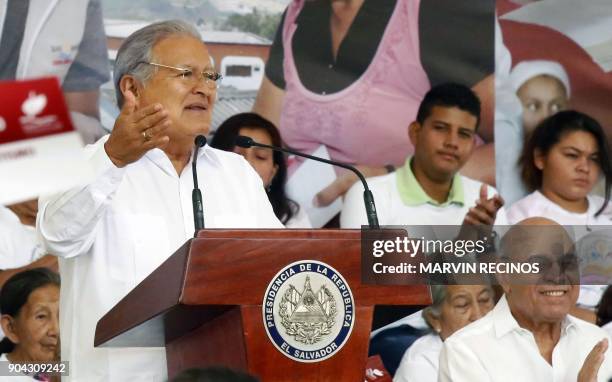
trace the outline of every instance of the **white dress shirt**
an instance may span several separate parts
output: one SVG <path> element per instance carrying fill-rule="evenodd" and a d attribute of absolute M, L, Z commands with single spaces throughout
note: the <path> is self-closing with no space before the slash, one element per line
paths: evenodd
<path fill-rule="evenodd" d="M 605 331 L 596 326 L 571 316 L 567 315 L 562 324 L 560 338 L 552 353 L 552 366 L 541 355 L 532 332 L 520 327 L 511 313 L 505 295 L 500 300 L 493 310 L 484 317 L 472 323 L 450 336 L 444 343 L 440 357 L 439 382 L 517 382 L 575 382 L 586 357 L 592 349 L 601 339 L 610 338 Z M 598 373 L 598 382 L 607 382 L 612 375 L 612 346 L 605 352 L 605 359 Z"/>
<path fill-rule="evenodd" d="M 123 168 L 114 167 L 103 148 L 106 137 L 86 149 L 96 175 L 92 183 L 41 201 L 37 224 L 39 233 L 48 252 L 58 256 L 62 281 L 60 304 L 60 317 L 62 357 L 70 362 L 70 380 L 87 382 L 102 381 L 163 381 L 167 378 L 165 348 L 137 348 L 125 349 L 92 347 L 96 322 L 122 298 L 194 234 L 194 227 L 191 197 L 193 186 L 191 162 L 187 165 L 179 177 L 166 154 L 158 149 L 151 150 L 138 161 Z M 242 156 L 205 146 L 199 153 L 197 169 L 200 189 L 202 190 L 205 226 L 209 228 L 284 228 L 275 216 L 265 193 L 261 179 Z"/>
<path fill-rule="evenodd" d="M 436 382 L 438 378 L 439 358 L 443 343 L 440 337 L 437 333 L 432 333 L 421 337 L 414 342 L 407 350 L 404 354 L 393 378 L 393 382 Z"/>
<path fill-rule="evenodd" d="M 18 268 L 29 264 L 42 256 L 41 246 L 37 243 L 35 228 L 23 225 L 15 214 L 9 209 L 0 205 L 0 269 L 5 269 Z"/>

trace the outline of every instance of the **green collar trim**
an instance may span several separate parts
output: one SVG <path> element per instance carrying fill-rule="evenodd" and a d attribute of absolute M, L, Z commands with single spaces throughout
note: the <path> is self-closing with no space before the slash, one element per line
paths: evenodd
<path fill-rule="evenodd" d="M 444 207 L 452 204 L 456 204 L 460 206 L 464 206 L 464 193 L 463 184 L 461 177 L 457 172 L 453 178 L 451 188 L 447 199 L 444 203 L 440 203 L 430 197 L 423 189 L 415 177 L 410 165 L 412 159 L 410 156 L 401 168 L 396 170 L 397 184 L 397 188 L 401 199 L 404 204 L 408 206 L 418 206 L 426 204 L 430 204 L 435 206 Z"/>

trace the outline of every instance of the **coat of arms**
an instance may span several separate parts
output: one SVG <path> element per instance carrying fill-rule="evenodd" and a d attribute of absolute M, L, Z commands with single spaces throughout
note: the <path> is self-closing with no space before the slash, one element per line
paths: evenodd
<path fill-rule="evenodd" d="M 302 292 L 298 291 L 291 283 L 284 294 L 280 303 L 280 310 L 281 322 L 285 329 L 286 334 L 293 336 L 295 340 L 307 344 L 312 344 L 316 343 L 324 336 L 331 333 L 331 329 L 335 322 L 335 317 L 337 312 L 335 300 L 328 288 L 323 284 L 316 293 L 312 289 L 310 279 L 307 275 Z"/>

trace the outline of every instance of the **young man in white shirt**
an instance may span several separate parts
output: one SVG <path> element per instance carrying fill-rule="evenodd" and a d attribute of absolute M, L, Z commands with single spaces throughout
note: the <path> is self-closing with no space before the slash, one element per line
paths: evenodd
<path fill-rule="evenodd" d="M 168 21 L 149 25 L 128 37 L 118 52 L 114 75 L 119 106 L 123 108 L 111 134 L 86 149 L 97 175 L 90 184 L 41 201 L 38 223 L 38 231 L 48 252 L 60 257 L 62 283 L 60 310 L 62 357 L 70 362 L 70 381 L 162 381 L 167 379 L 165 348 L 92 348 L 96 321 L 194 234 L 194 223 L 191 198 L 193 186 L 191 163 L 195 136 L 208 133 L 219 76 L 211 66 L 208 51 L 195 27 L 180 21 Z M 282 228 L 269 203 L 259 176 L 241 156 L 206 147 L 199 150 L 197 170 L 202 191 L 205 225 L 210 228 Z"/>
<path fill-rule="evenodd" d="M 459 84 L 442 84 L 432 88 L 425 96 L 419 107 L 416 119 L 408 128 L 408 135 L 414 146 L 414 156 L 406 159 L 406 164 L 392 173 L 382 176 L 366 179 L 374 197 L 380 225 L 458 225 L 467 224 L 502 225 L 507 223 L 502 201 L 494 188 L 458 173 L 470 156 L 475 146 L 475 136 L 480 120 L 480 101 L 470 88 Z M 367 223 L 363 202 L 363 186 L 359 183 L 352 187 L 346 195 L 340 221 L 341 228 L 359 228 Z M 406 324 L 426 330 L 427 326 L 419 311 L 382 328 Z M 380 329 L 371 334 L 376 334 Z"/>
<path fill-rule="evenodd" d="M 419 108 L 416 120 L 409 125 L 408 134 L 415 148 L 414 156 L 406 159 L 406 164 L 393 173 L 368 179 L 368 184 L 374 196 L 380 224 L 385 225 L 461 225 L 464 221 L 469 224 L 506 224 L 502 200 L 493 188 L 459 174 L 460 169 L 467 161 L 475 146 L 475 138 L 480 118 L 480 101 L 468 87 L 457 84 L 443 84 L 434 87 L 426 94 Z M 368 223 L 363 205 L 363 186 L 357 183 L 346 195 L 341 216 L 341 228 L 357 228 Z"/>

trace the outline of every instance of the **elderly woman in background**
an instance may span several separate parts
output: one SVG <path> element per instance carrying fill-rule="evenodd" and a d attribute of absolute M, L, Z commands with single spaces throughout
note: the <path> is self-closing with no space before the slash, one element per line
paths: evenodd
<path fill-rule="evenodd" d="M 35 268 L 17 274 L 11 277 L 2 288 L 0 294 L 0 320 L 2 328 L 6 336 L 0 343 L 0 361 L 13 363 L 28 364 L 39 362 L 44 363 L 51 362 L 59 359 L 59 296 L 60 282 L 59 275 L 46 268 Z M 4 378 L 8 381 L 20 381 L 41 380 L 25 375 L 23 377 L 0 377 L 1 382 Z"/>
<path fill-rule="evenodd" d="M 435 331 L 420 338 L 406 351 L 392 381 L 397 382 L 436 382 L 438 378 L 438 361 L 444 340 L 458 330 L 480 318 L 489 312 L 495 304 L 495 294 L 491 285 L 431 285 L 433 303 L 422 312 L 427 323 Z"/>

